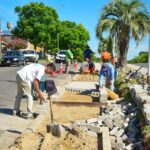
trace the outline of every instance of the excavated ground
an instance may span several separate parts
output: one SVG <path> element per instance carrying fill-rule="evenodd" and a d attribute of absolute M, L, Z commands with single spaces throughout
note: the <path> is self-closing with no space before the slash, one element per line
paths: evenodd
<path fill-rule="evenodd" d="M 50 119 L 50 115 L 48 114 L 45 119 L 38 128 L 36 132 L 34 133 L 25 134 L 20 137 L 16 139 L 14 145 L 9 149 L 14 150 L 30 150 L 28 149 L 37 150 L 98 150 L 98 141 L 97 137 L 94 137 L 87 135 L 87 133 L 82 130 L 78 128 L 74 128 L 73 130 L 63 132 L 61 138 L 56 137 L 49 133 L 47 133 L 47 128 L 46 126 L 51 124 Z M 94 117 L 100 112 L 100 108 L 96 107 L 76 106 L 66 106 L 54 105 L 53 112 L 54 110 L 54 124 L 57 124 L 66 125 L 70 124 L 76 120 L 83 120 Z M 80 93 L 70 92 L 65 92 L 62 97 L 59 98 L 60 101 L 74 101 L 78 102 L 82 100 L 82 102 L 87 102 L 98 101 L 98 97 L 93 97 L 89 94 L 90 95 L 84 95 Z M 79 76 L 75 79 L 78 80 L 85 81 L 90 78 L 92 77 L 87 75 L 86 74 L 86 78 L 82 75 L 77 75 Z M 98 79 L 97 75 L 96 77 L 95 75 L 94 80 Z"/>

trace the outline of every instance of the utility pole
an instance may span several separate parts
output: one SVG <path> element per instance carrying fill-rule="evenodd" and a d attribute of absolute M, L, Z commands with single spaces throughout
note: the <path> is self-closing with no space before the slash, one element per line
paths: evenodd
<path fill-rule="evenodd" d="M 59 51 L 59 33 L 57 33 L 57 47 Z"/>
<path fill-rule="evenodd" d="M 149 46 L 148 59 L 148 73 L 147 82 L 150 86 L 150 25 L 149 28 Z"/>
<path fill-rule="evenodd" d="M 1 40 L 1 17 L 0 19 L 0 60 L 2 57 L 2 53 Z"/>

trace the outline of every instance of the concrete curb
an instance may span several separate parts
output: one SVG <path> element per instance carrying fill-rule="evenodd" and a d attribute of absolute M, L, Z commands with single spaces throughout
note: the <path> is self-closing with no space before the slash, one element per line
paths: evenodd
<path fill-rule="evenodd" d="M 39 114 L 36 118 L 30 125 L 30 126 L 25 129 L 22 133 L 22 134 L 31 133 L 35 132 L 38 127 L 43 120 L 45 119 L 46 115 L 42 114 Z"/>
<path fill-rule="evenodd" d="M 111 150 L 112 149 L 111 146 L 111 140 L 109 134 L 109 128 L 107 127 L 102 127 L 102 146 L 103 148 L 101 149 L 106 150 Z"/>

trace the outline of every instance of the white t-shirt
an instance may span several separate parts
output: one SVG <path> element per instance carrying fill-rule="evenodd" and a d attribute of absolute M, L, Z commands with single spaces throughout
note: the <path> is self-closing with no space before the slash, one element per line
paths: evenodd
<path fill-rule="evenodd" d="M 44 65 L 33 63 L 35 64 L 31 64 L 24 67 L 17 72 L 17 73 L 21 78 L 24 82 L 33 82 L 35 78 L 39 80 L 40 81 L 42 77 L 43 75 L 44 77 L 45 71 L 45 66 L 42 66 Z"/>

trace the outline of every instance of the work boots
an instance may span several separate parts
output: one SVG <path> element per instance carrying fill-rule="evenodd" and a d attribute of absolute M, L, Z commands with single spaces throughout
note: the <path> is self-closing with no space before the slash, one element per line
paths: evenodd
<path fill-rule="evenodd" d="M 22 115 L 22 111 L 21 110 L 15 111 L 17 110 L 13 110 L 13 116 L 17 116 L 21 117 Z"/>

